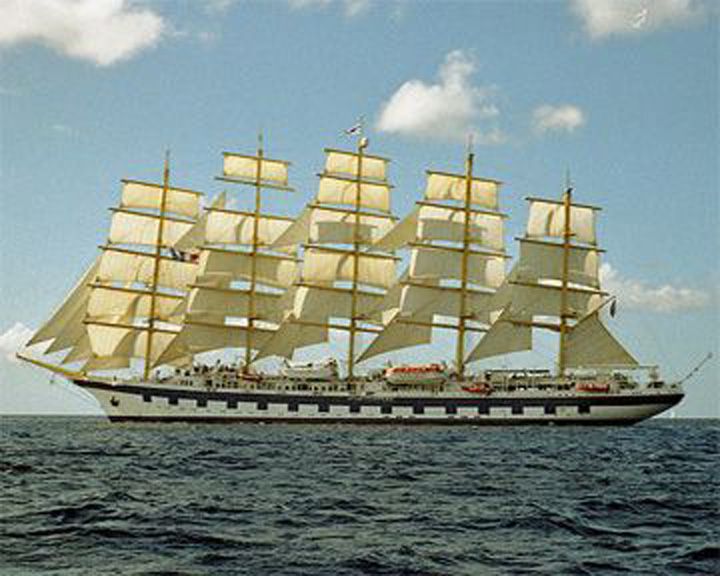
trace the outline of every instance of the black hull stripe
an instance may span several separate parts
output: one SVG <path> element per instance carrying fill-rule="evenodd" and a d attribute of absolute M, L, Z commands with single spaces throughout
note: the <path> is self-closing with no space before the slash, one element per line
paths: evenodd
<path fill-rule="evenodd" d="M 259 403 L 281 405 L 296 404 L 332 406 L 349 406 L 370 407 L 375 406 L 412 407 L 420 405 L 426 408 L 454 406 L 459 407 L 512 407 L 579 406 L 632 406 L 654 404 L 667 404 L 666 409 L 679 403 L 685 395 L 681 393 L 661 393 L 653 395 L 612 395 L 608 396 L 591 394 L 568 397 L 549 396 L 545 397 L 503 398 L 490 396 L 466 397 L 446 397 L 428 396 L 383 398 L 370 396 L 333 396 L 289 393 L 241 392 L 206 390 L 184 390 L 159 387 L 135 385 L 114 385 L 104 382 L 77 380 L 74 384 L 87 389 L 96 389 L 141 396 L 148 395 L 154 399 L 203 401 L 208 402 Z"/>
<path fill-rule="evenodd" d="M 436 418 L 430 419 L 389 417 L 385 418 L 351 418 L 347 417 L 333 418 L 244 417 L 210 416 L 109 416 L 110 421 L 114 423 L 127 423 L 158 422 L 164 423 L 243 424 L 322 424 L 327 425 L 346 424 L 351 425 L 438 426 L 508 426 L 537 425 L 586 426 L 629 426 L 635 424 L 645 418 L 623 419 L 597 419 L 593 420 L 567 419 L 549 419 L 513 418 L 502 419 Z"/>

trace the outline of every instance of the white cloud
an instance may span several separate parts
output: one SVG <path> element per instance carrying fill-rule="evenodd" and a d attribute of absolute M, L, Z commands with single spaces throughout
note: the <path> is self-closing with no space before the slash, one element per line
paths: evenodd
<path fill-rule="evenodd" d="M 499 117 L 499 109 L 489 100 L 492 90 L 488 88 L 473 85 L 471 78 L 476 68 L 473 60 L 460 50 L 455 50 L 448 54 L 438 73 L 438 83 L 429 84 L 417 79 L 407 81 L 397 90 L 383 106 L 376 125 L 378 130 L 402 135 L 451 140 L 465 139 L 468 134 L 474 134 L 477 142 L 483 144 L 496 144 L 505 140 L 504 134 L 497 128 L 482 132 L 477 125 L 478 121 Z"/>
<path fill-rule="evenodd" d="M 629 35 L 652 31 L 661 28 L 682 24 L 698 18 L 705 12 L 702 1 L 698 0 L 570 0 L 573 12 L 581 19 L 584 28 L 591 38 L 598 39 L 614 35 Z"/>
<path fill-rule="evenodd" d="M 223 14 L 230 8 L 238 2 L 238 0 L 205 0 L 205 9 L 206 13 L 211 14 Z"/>
<path fill-rule="evenodd" d="M 14 362 L 18 360 L 15 356 L 16 352 L 21 352 L 25 347 L 26 342 L 30 339 L 34 331 L 20 322 L 16 322 L 13 326 L 0 335 L 0 354 L 4 355 L 9 360 Z"/>
<path fill-rule="evenodd" d="M 670 313 L 701 308 L 709 303 L 710 297 L 706 292 L 692 288 L 673 286 L 668 284 L 654 287 L 637 280 L 625 278 L 608 263 L 603 263 L 600 268 L 600 277 L 603 288 L 613 295 L 617 296 L 621 306 L 633 309 L 646 310 L 663 313 Z"/>
<path fill-rule="evenodd" d="M 571 105 L 561 105 L 557 106 L 547 105 L 543 105 L 535 108 L 532 114 L 532 118 L 533 128 L 536 133 L 540 134 L 552 131 L 559 131 L 572 132 L 585 123 L 585 117 L 583 112 L 579 107 Z"/>
<path fill-rule="evenodd" d="M 342 6 L 344 15 L 351 18 L 358 15 L 365 11 L 371 4 L 371 0 L 288 0 L 290 7 L 294 9 L 317 8 L 321 8 L 326 7 L 332 4 L 337 4 Z"/>
<path fill-rule="evenodd" d="M 93 62 L 100 66 L 107 66 L 132 57 L 142 50 L 155 45 L 161 37 L 166 27 L 162 18 L 150 9 L 137 7 L 124 0 L 4 0 L 0 5 L 0 47 L 13 46 L 24 43 L 38 43 L 43 44 L 64 55 Z"/>

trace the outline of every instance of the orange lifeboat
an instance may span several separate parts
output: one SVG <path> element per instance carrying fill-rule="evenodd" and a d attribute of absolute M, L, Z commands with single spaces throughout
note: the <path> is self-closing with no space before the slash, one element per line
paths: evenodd
<path fill-rule="evenodd" d="M 485 383 L 480 383 L 470 386 L 463 386 L 462 390 L 466 392 L 485 395 L 489 394 L 492 390 L 491 386 Z"/>
<path fill-rule="evenodd" d="M 591 381 L 589 382 L 580 382 L 576 383 L 575 389 L 577 392 L 596 393 L 605 393 L 609 392 L 610 387 L 607 382 L 601 382 Z"/>

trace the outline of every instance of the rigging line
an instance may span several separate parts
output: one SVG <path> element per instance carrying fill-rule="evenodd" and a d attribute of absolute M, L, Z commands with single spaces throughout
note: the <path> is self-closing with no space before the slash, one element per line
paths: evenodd
<path fill-rule="evenodd" d="M 677 383 L 683 384 L 697 374 L 700 370 L 713 356 L 713 352 L 709 352 L 689 373 Z"/>

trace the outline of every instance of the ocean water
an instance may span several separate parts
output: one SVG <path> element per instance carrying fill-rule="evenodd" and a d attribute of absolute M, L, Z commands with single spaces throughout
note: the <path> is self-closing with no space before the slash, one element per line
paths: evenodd
<path fill-rule="evenodd" d="M 654 420 L 629 428 L 433 428 L 272 425 L 116 425 L 99 418 L 1 418 L 0 422 L 0 575 L 36 574 L 88 575 L 240 574 L 277 575 L 720 574 L 718 535 L 720 488 L 719 421 Z"/>

